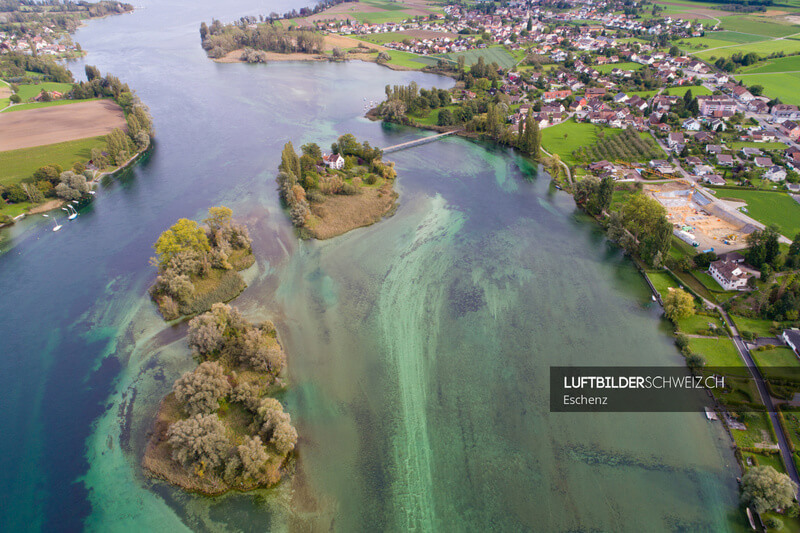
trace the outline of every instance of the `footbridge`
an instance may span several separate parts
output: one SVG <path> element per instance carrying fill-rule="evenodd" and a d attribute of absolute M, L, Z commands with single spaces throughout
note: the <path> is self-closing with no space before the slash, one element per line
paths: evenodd
<path fill-rule="evenodd" d="M 436 141 L 444 137 L 455 134 L 462 130 L 455 130 L 426 137 L 391 146 L 383 149 L 384 154 L 393 152 Z"/>

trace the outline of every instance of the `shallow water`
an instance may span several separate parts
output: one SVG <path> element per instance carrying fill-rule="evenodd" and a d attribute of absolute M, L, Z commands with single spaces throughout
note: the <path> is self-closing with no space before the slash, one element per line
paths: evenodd
<path fill-rule="evenodd" d="M 283 142 L 317 142 L 325 146 L 347 131 L 383 147 L 419 136 L 415 130 L 372 123 L 361 117 L 365 100 L 380 100 L 385 83 L 449 86 L 452 80 L 424 74 L 396 72 L 365 63 L 321 64 L 218 65 L 207 60 L 199 46 L 198 22 L 297 7 L 238 2 L 147 3 L 134 14 L 92 22 L 75 36 L 90 53 L 85 61 L 126 80 L 151 107 L 158 132 L 153 153 L 131 172 L 104 185 L 95 202 L 55 235 L 41 217 L 30 218 L 0 237 L 0 301 L 1 385 L 6 401 L 0 413 L 0 484 L 12 506 L 0 515 L 0 530 L 357 530 L 718 531 L 739 527 L 729 438 L 698 414 L 549 414 L 548 367 L 554 364 L 679 364 L 638 273 L 575 208 L 570 196 L 550 189 L 548 177 L 508 151 L 452 138 L 391 155 L 399 170 L 400 207 L 392 218 L 327 242 L 298 242 L 278 205 L 274 176 Z M 291 388 L 284 399 L 301 435 L 297 475 L 275 490 L 212 499 L 191 496 L 143 478 L 137 464 L 158 402 L 179 374 L 193 366 L 180 327 L 165 327 L 145 295 L 155 271 L 147 263 L 155 237 L 179 216 L 199 218 L 210 205 L 230 205 L 250 226 L 259 263 L 246 273 L 250 286 L 235 303 L 250 317 L 274 319 L 289 353 Z"/>

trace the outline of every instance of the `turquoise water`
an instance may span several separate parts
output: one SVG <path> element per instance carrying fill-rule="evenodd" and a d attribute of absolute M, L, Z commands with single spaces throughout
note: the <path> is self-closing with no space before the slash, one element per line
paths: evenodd
<path fill-rule="evenodd" d="M 0 413 L 0 479 L 12 512 L 0 512 L 0 530 L 279 530 L 719 531 L 738 527 L 733 459 L 727 437 L 697 414 L 549 414 L 548 367 L 554 364 L 679 364 L 637 271 L 575 209 L 571 197 L 551 189 L 546 175 L 507 151 L 452 138 L 392 155 L 399 169 L 400 206 L 393 218 L 327 242 L 298 242 L 278 204 L 273 177 L 283 142 L 326 144 L 347 131 L 382 147 L 412 139 L 420 133 L 363 119 L 364 100 L 380 100 L 385 83 L 449 86 L 452 80 L 416 73 L 395 72 L 366 63 L 322 64 L 217 65 L 207 60 L 199 46 L 198 22 L 295 7 L 239 1 L 221 5 L 212 2 L 146 3 L 133 14 L 92 22 L 75 36 L 90 53 L 85 60 L 128 81 L 151 107 L 157 126 L 157 145 L 147 160 L 119 179 L 105 184 L 94 203 L 56 235 L 40 216 L 25 221 L 1 237 L 1 385 L 6 401 Z M 229 204 L 251 227 L 258 264 L 245 273 L 250 286 L 236 302 L 251 319 L 274 319 L 288 351 L 291 387 L 284 400 L 301 434 L 296 475 L 277 489 L 211 499 L 189 495 L 144 478 L 138 465 L 157 404 L 179 374 L 192 366 L 182 326 L 165 327 L 145 295 L 156 272 L 147 264 L 156 235 L 180 216 L 199 218 L 210 205 Z"/>

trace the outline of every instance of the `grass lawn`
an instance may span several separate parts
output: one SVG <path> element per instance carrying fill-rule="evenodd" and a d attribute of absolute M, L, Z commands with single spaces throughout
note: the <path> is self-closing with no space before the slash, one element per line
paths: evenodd
<path fill-rule="evenodd" d="M 759 42 L 743 44 L 727 45 L 723 48 L 712 49 L 713 47 L 706 49 L 695 54 L 699 58 L 710 61 L 712 57 L 729 57 L 738 53 L 746 54 L 750 52 L 754 52 L 763 57 L 764 57 L 776 52 L 784 52 L 787 54 L 792 54 L 800 51 L 800 41 L 792 39 L 782 39 L 780 40 L 768 40 Z M 795 31 L 800 28 L 794 28 Z"/>
<path fill-rule="evenodd" d="M 760 337 L 774 337 L 774 335 L 770 332 L 773 322 L 768 320 L 754 319 L 734 315 L 730 315 L 735 325 L 740 332 L 745 331 L 749 331 L 754 333 Z"/>
<path fill-rule="evenodd" d="M 711 48 L 717 48 L 723 46 L 729 46 L 739 44 L 735 41 L 725 40 L 712 37 L 692 37 L 694 38 L 683 39 L 677 43 L 677 46 L 683 50 L 691 52 L 696 52 Z M 712 33 L 711 35 L 716 35 Z"/>
<path fill-rule="evenodd" d="M 89 161 L 91 149 L 95 147 L 105 149 L 105 136 L 100 136 L 49 145 L 10 151 L 0 152 L 0 185 L 9 185 L 18 182 L 22 179 L 28 177 L 37 169 L 48 164 L 57 164 L 68 170 L 76 161 Z"/>
<path fill-rule="evenodd" d="M 542 129 L 542 147 L 551 153 L 557 153 L 566 164 L 571 166 L 579 163 L 571 153 L 579 147 L 593 145 L 597 140 L 597 133 L 601 128 L 595 125 L 588 123 L 577 123 L 571 120 L 557 125 Z M 609 128 L 609 132 L 614 132 L 618 133 L 620 130 Z"/>
<path fill-rule="evenodd" d="M 640 69 L 644 66 L 642 64 L 631 62 L 623 62 L 621 63 L 610 64 L 600 65 L 594 65 L 593 68 L 599 72 L 604 73 L 608 73 L 617 68 L 628 71 L 635 71 Z"/>
<path fill-rule="evenodd" d="M 662 93 L 664 95 L 673 95 L 683 97 L 687 91 L 691 90 L 693 95 L 693 96 L 706 95 L 712 94 L 713 93 L 703 86 L 683 86 L 681 87 L 669 87 L 664 89 Z M 660 91 L 656 88 L 655 90 L 643 91 L 638 91 L 627 93 L 629 95 L 637 95 L 646 99 L 655 96 Z"/>
<path fill-rule="evenodd" d="M 689 345 L 691 351 L 704 357 L 708 367 L 727 367 L 735 369 L 731 374 L 738 375 L 749 375 L 742 361 L 736 348 L 731 340 L 727 338 L 690 338 Z"/>
<path fill-rule="evenodd" d="M 674 288 L 678 288 L 678 283 L 670 274 L 660 271 L 655 271 L 653 272 L 647 272 L 647 275 L 653 285 L 662 297 L 663 298 L 665 297 L 670 287 Z"/>
<path fill-rule="evenodd" d="M 745 147 L 757 148 L 763 151 L 778 150 L 784 150 L 788 147 L 786 144 L 779 142 L 761 142 L 739 141 L 726 143 L 729 148 L 733 150 L 740 150 Z"/>
<path fill-rule="evenodd" d="M 743 458 L 751 457 L 755 462 L 755 466 L 771 466 L 780 472 L 785 473 L 786 470 L 781 459 L 780 454 L 763 454 L 748 452 L 743 452 Z M 745 463 L 746 467 L 750 467 L 746 461 Z"/>
<path fill-rule="evenodd" d="M 502 68 L 509 68 L 515 65 L 517 61 L 512 55 L 501 46 L 493 46 L 483 49 L 476 49 L 453 53 L 443 54 L 444 57 L 457 61 L 459 56 L 463 56 L 467 66 L 477 63 L 479 57 L 483 57 L 486 64 L 489 65 L 494 61 Z"/>
<path fill-rule="evenodd" d="M 424 125 L 436 125 L 438 122 L 438 118 L 440 111 L 444 109 L 448 109 L 452 111 L 458 108 L 457 104 L 431 110 L 424 116 L 416 114 L 410 116 L 418 123 Z"/>
<path fill-rule="evenodd" d="M 4 200 L 0 200 L 0 215 L 4 215 L 9 216 L 13 218 L 23 213 L 29 209 L 33 204 L 30 202 L 24 202 L 12 204 L 6 204 Z"/>
<path fill-rule="evenodd" d="M 787 435 L 794 445 L 796 451 L 800 449 L 800 412 L 799 408 L 783 405 L 779 407 L 782 415 L 782 423 Z"/>
<path fill-rule="evenodd" d="M 611 205 L 610 208 L 611 211 L 615 211 L 619 209 L 623 204 L 627 202 L 629 198 L 633 193 L 633 191 L 627 190 L 616 190 L 613 192 Z"/>
<path fill-rule="evenodd" d="M 722 336 L 727 336 L 727 332 L 724 327 L 720 319 L 716 316 L 712 316 L 696 314 L 695 315 L 682 319 L 678 323 L 678 328 L 680 332 L 688 334 L 702 334 L 701 331 L 705 330 L 709 330 L 709 324 L 714 324 L 718 329 Z"/>
<path fill-rule="evenodd" d="M 800 361 L 791 349 L 787 347 L 777 347 L 775 348 L 762 351 L 752 350 L 751 354 L 756 363 L 766 378 L 773 378 L 784 379 L 794 381 L 800 381 Z"/>
<path fill-rule="evenodd" d="M 744 423 L 747 427 L 745 431 L 733 429 L 731 432 L 735 441 L 739 447 L 763 447 L 763 443 L 775 444 L 770 430 L 771 424 L 767 414 L 763 412 L 753 411 L 751 412 L 744 412 L 740 414 L 739 420 Z"/>
<path fill-rule="evenodd" d="M 91 98 L 93 99 L 77 100 L 60 100 L 48 102 L 40 102 L 19 104 L 6 109 L 5 112 L 11 112 L 48 107 L 65 105 L 90 101 L 95 100 L 100 100 L 100 98 Z M 0 109 L 3 107 L 0 104 Z"/>
<path fill-rule="evenodd" d="M 800 204 L 787 194 L 775 192 L 755 191 L 726 189 L 717 191 L 717 196 L 740 199 L 747 202 L 748 215 L 766 225 L 776 224 L 780 229 L 781 233 L 791 239 L 800 231 Z"/>
<path fill-rule="evenodd" d="M 36 84 L 20 85 L 19 88 L 18 93 L 22 100 L 22 102 L 25 102 L 39 94 L 43 90 L 60 92 L 64 94 L 68 92 L 72 89 L 72 84 L 68 83 L 43 82 L 43 83 Z"/>
<path fill-rule="evenodd" d="M 437 59 L 431 56 L 426 57 L 411 53 L 401 51 L 391 50 L 388 52 L 391 58 L 388 63 L 407 68 L 418 70 L 430 65 L 436 65 L 438 61 Z"/>

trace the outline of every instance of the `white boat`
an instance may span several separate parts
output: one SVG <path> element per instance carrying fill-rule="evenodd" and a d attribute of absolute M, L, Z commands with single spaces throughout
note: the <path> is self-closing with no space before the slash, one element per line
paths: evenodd
<path fill-rule="evenodd" d="M 62 207 L 62 210 L 65 210 L 68 214 L 68 219 L 70 220 L 74 220 L 78 215 L 77 211 L 75 209 L 71 204 L 67 204 L 66 208 Z"/>
<path fill-rule="evenodd" d="M 59 231 L 62 227 L 62 225 L 58 224 L 57 220 L 53 216 L 54 226 L 52 230 L 54 232 L 55 232 Z"/>
<path fill-rule="evenodd" d="M 704 407 L 706 418 L 710 421 L 717 420 L 717 415 L 713 410 L 708 407 Z"/>

